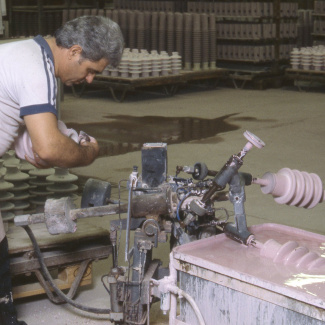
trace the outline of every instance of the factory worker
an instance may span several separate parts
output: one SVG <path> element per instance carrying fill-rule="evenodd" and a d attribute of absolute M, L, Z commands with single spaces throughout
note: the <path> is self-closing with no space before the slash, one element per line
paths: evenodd
<path fill-rule="evenodd" d="M 98 155 L 99 148 L 96 140 L 91 137 L 78 143 L 59 130 L 56 107 L 57 77 L 67 86 L 84 82 L 91 83 L 96 73 L 101 73 L 107 65 L 116 67 L 121 59 L 123 48 L 123 36 L 117 24 L 105 17 L 89 16 L 83 16 L 68 22 L 56 31 L 54 37 L 45 39 L 39 35 L 33 39 L 7 43 L 0 46 L 0 157 L 13 146 L 20 134 L 26 134 L 21 130 L 26 127 L 32 147 L 32 157 L 26 155 L 25 158 L 35 166 L 39 168 L 56 166 L 66 168 L 80 166 L 90 165 Z M 18 321 L 12 298 L 12 292 L 9 265 L 8 243 L 1 218 L 0 219 L 0 325 L 25 325 L 25 321 Z"/>

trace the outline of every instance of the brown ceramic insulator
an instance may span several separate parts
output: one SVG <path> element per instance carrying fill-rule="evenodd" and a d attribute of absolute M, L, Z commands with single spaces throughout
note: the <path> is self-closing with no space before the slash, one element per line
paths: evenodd
<path fill-rule="evenodd" d="M 119 10 L 119 25 L 121 29 L 123 36 L 125 44 L 128 44 L 128 27 L 127 12 L 124 10 Z"/>
<path fill-rule="evenodd" d="M 158 50 L 158 13 L 156 12 L 152 12 L 152 20 L 151 37 L 151 50 Z"/>
<path fill-rule="evenodd" d="M 112 13 L 112 20 L 118 24 L 119 24 L 119 10 L 113 10 Z"/>
<path fill-rule="evenodd" d="M 179 13 L 175 13 L 175 38 L 176 50 L 180 56 L 183 56 L 184 51 L 183 50 L 184 41 L 183 34 L 183 14 Z"/>
<path fill-rule="evenodd" d="M 166 17 L 166 13 L 164 12 L 159 12 L 159 22 L 158 29 L 159 33 L 158 37 L 158 52 L 166 50 L 166 22 L 167 24 Z"/>
<path fill-rule="evenodd" d="M 106 10 L 105 15 L 107 18 L 112 19 L 112 10 Z"/>
<path fill-rule="evenodd" d="M 92 10 L 91 8 L 91 15 L 93 16 L 97 16 L 98 12 L 98 9 L 97 8 L 93 8 Z"/>
<path fill-rule="evenodd" d="M 80 17 L 83 16 L 84 12 L 84 10 L 82 9 L 77 9 L 76 12 L 76 17 Z"/>
<path fill-rule="evenodd" d="M 202 40 L 202 66 L 203 68 L 207 68 L 209 63 L 209 55 L 210 45 L 209 40 L 210 42 L 208 27 L 208 18 L 207 14 L 201 14 L 201 20 Z"/>
<path fill-rule="evenodd" d="M 210 36 L 209 44 L 210 46 L 209 51 L 209 55 L 210 67 L 213 68 L 216 66 L 217 54 L 217 41 L 216 22 L 216 15 L 214 14 L 210 14 L 209 17 L 209 38 Z"/>
<path fill-rule="evenodd" d="M 151 44 L 150 40 L 151 34 L 151 12 L 147 11 L 145 11 L 144 13 L 144 17 L 145 35 L 145 44 L 144 48 L 148 50 L 149 51 L 151 51 Z"/>
<path fill-rule="evenodd" d="M 193 65 L 194 63 L 196 69 L 198 69 L 201 61 L 201 38 L 202 40 L 201 33 L 201 15 L 197 13 L 196 13 L 194 14 L 193 15 L 193 41 L 192 46 L 193 46 L 192 50 L 193 56 Z"/>
<path fill-rule="evenodd" d="M 62 12 L 62 24 L 64 24 L 68 21 L 69 11 L 68 9 L 64 9 Z"/>
<path fill-rule="evenodd" d="M 172 53 L 175 49 L 175 17 L 174 13 L 170 12 L 168 12 L 167 15 L 167 51 L 169 55 L 172 55 Z"/>
<path fill-rule="evenodd" d="M 129 27 L 128 32 L 128 36 L 129 42 L 128 47 L 130 47 L 132 49 L 136 47 L 136 17 L 135 12 L 134 12 L 130 10 L 127 11 Z"/>
<path fill-rule="evenodd" d="M 99 9 L 98 12 L 98 14 L 96 15 L 101 16 L 105 16 L 105 12 L 104 9 Z"/>
<path fill-rule="evenodd" d="M 137 13 L 137 48 L 140 49 L 144 49 L 145 45 L 145 30 L 144 13 L 140 11 L 138 12 Z"/>
<path fill-rule="evenodd" d="M 192 30 L 193 16 L 192 14 L 185 13 L 184 16 L 184 54 L 183 52 L 184 59 L 185 69 L 191 69 L 192 63 L 192 42 L 193 34 Z"/>
<path fill-rule="evenodd" d="M 68 20 L 74 20 L 72 19 L 76 18 L 76 9 L 69 9 L 68 18 Z"/>

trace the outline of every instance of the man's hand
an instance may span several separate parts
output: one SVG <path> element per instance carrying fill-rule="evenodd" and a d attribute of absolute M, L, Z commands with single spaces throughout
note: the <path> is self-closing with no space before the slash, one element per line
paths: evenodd
<path fill-rule="evenodd" d="M 93 160 L 94 160 L 98 157 L 99 151 L 99 147 L 98 143 L 95 138 L 91 137 L 92 136 L 86 135 L 89 137 L 85 138 L 82 138 L 79 143 L 81 146 L 86 147 L 87 147 L 92 151 L 93 155 Z"/>
<path fill-rule="evenodd" d="M 29 157 L 25 159 L 35 166 L 41 166 L 43 169 L 45 165 L 50 166 L 55 166 L 63 168 L 68 168 L 86 166 L 92 163 L 98 155 L 99 151 L 99 147 L 97 142 L 93 137 L 89 137 L 90 141 L 86 141 L 88 138 L 81 139 L 79 144 L 75 142 L 61 132 L 58 128 L 58 123 L 56 117 L 51 113 L 41 113 L 37 114 L 24 116 L 24 118 L 31 140 L 35 158 Z"/>

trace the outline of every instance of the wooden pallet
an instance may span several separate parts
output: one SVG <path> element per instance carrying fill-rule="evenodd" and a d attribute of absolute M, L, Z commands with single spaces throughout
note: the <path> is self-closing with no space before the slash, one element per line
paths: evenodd
<path fill-rule="evenodd" d="M 285 78 L 289 80 L 294 80 L 296 85 L 300 91 L 301 89 L 302 91 L 302 87 L 299 83 L 299 81 L 305 82 L 304 86 L 308 87 L 312 87 L 311 86 L 316 83 L 324 84 L 325 82 L 325 71 L 310 70 L 294 69 L 286 69 L 285 74 Z"/>
<path fill-rule="evenodd" d="M 33 232 L 43 255 L 44 262 L 51 274 L 55 284 L 62 290 L 69 289 L 68 296 L 72 299 L 79 286 L 84 286 L 92 283 L 92 262 L 103 259 L 108 258 L 112 251 L 112 248 L 109 242 L 109 230 L 94 225 L 85 220 L 80 220 L 77 225 L 78 229 L 75 233 L 58 235 L 53 236 L 48 233 L 45 224 L 38 224 L 31 226 Z M 41 268 L 37 257 L 34 252 L 33 246 L 27 234 L 22 228 L 12 226 L 7 233 L 9 244 L 10 264 L 13 283 L 13 294 L 14 298 L 22 298 L 46 293 L 50 300 L 56 303 L 62 302 L 60 298 L 54 294 L 52 288 L 42 275 Z"/>
<path fill-rule="evenodd" d="M 179 85 L 183 85 L 191 82 L 207 80 L 221 80 L 227 76 L 227 70 L 219 68 L 208 70 L 204 70 L 192 71 L 182 70 L 179 74 L 155 77 L 127 78 L 107 76 L 99 74 L 95 76 L 92 86 L 97 86 L 107 88 L 116 102 L 123 102 L 128 92 L 143 88 L 141 89 L 152 87 L 161 87 L 166 95 L 173 96 L 177 91 Z M 76 97 L 82 96 L 86 89 L 87 85 L 86 82 L 78 87 L 74 85 L 72 88 L 73 92 Z"/>
<path fill-rule="evenodd" d="M 48 293 L 41 284 L 39 280 L 31 282 L 32 274 L 24 274 L 23 276 L 27 284 L 13 285 L 13 298 L 15 299 L 29 297 L 43 294 Z M 57 277 L 54 281 L 57 287 L 62 290 L 70 289 L 76 279 L 78 272 L 80 268 L 80 265 L 75 265 L 71 266 L 62 267 L 58 268 L 58 272 Z M 90 263 L 87 268 L 78 286 L 84 286 L 92 284 L 92 264 Z M 15 282 L 15 278 L 14 276 L 13 282 Z"/>

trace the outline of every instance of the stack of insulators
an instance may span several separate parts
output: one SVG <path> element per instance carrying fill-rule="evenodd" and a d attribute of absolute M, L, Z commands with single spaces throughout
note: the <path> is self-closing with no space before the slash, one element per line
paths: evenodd
<path fill-rule="evenodd" d="M 14 205 L 15 204 L 11 203 L 11 200 L 14 196 L 15 195 L 9 191 L 15 186 L 12 183 L 5 181 L 4 177 L 6 170 L 3 170 L 6 168 L 1 167 L 0 170 L 0 208 L 1 214 L 3 221 L 7 222 L 13 219 L 15 215 L 13 211 L 14 207 Z"/>
<path fill-rule="evenodd" d="M 151 15 L 151 42 L 150 49 L 153 50 L 158 50 L 158 37 L 159 19 L 158 12 L 152 12 Z"/>
<path fill-rule="evenodd" d="M 175 13 L 175 48 L 179 55 L 182 56 L 183 54 L 183 39 L 184 39 L 183 35 L 184 31 L 183 22 L 184 17 L 183 14 L 179 13 Z"/>
<path fill-rule="evenodd" d="M 145 47 L 145 20 L 144 13 L 142 12 L 137 12 L 137 47 L 141 49 Z"/>
<path fill-rule="evenodd" d="M 187 13 L 185 13 L 184 16 L 184 67 L 187 71 L 192 69 L 192 60 L 193 52 L 192 54 L 193 44 L 192 30 L 193 26 L 193 14 Z"/>
<path fill-rule="evenodd" d="M 47 190 L 47 186 L 51 185 L 52 183 L 46 180 L 46 177 L 51 175 L 55 173 L 53 168 L 49 168 L 47 169 L 34 169 L 29 171 L 29 175 L 31 176 L 29 183 L 31 187 L 29 191 L 31 195 L 30 202 L 34 206 L 35 210 L 35 211 L 39 213 L 44 211 L 44 206 L 48 196 L 52 193 Z"/>
<path fill-rule="evenodd" d="M 54 170 L 55 170 L 54 174 L 47 176 L 46 180 L 52 183 L 52 185 L 47 186 L 47 190 L 51 192 L 52 194 L 48 196 L 48 198 L 57 199 L 64 197 L 70 197 L 75 200 L 77 197 L 76 193 L 78 189 L 77 185 L 72 183 L 77 181 L 78 177 L 76 175 L 69 173 L 69 170 L 64 168 L 55 167 Z"/>
<path fill-rule="evenodd" d="M 193 70 L 200 70 L 201 66 L 202 47 L 200 45 L 202 41 L 201 24 L 201 18 L 200 14 L 193 14 L 193 29 L 192 33 L 193 33 L 192 39 L 192 43 L 193 63 Z"/>
<path fill-rule="evenodd" d="M 30 196 L 28 190 L 30 186 L 27 182 L 30 178 L 28 174 L 20 171 L 18 165 L 6 165 L 6 173 L 4 177 L 4 180 L 13 184 L 14 186 L 9 191 L 15 195 L 9 201 L 14 204 L 13 211 L 15 215 L 20 215 L 25 214 L 25 211 L 30 207 L 29 198 Z"/>
<path fill-rule="evenodd" d="M 175 29 L 175 21 L 174 14 L 169 12 L 168 14 L 167 12 L 167 39 L 166 50 L 169 55 L 171 55 L 175 48 L 175 35 L 174 37 Z"/>
<path fill-rule="evenodd" d="M 166 23 L 167 23 L 166 13 L 164 12 L 160 12 L 159 15 L 158 34 L 158 52 L 165 51 L 167 48 L 166 40 L 167 42 L 166 35 L 167 27 Z"/>

